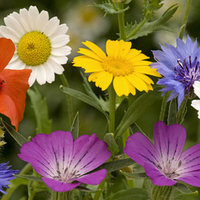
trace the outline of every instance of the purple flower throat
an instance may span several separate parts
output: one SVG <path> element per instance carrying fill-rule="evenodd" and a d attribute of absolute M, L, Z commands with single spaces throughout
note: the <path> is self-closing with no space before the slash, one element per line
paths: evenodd
<path fill-rule="evenodd" d="M 195 58 L 192 63 L 191 56 L 188 57 L 190 58 L 185 58 L 183 61 L 183 63 L 179 58 L 177 61 L 178 65 L 176 66 L 174 70 L 175 70 L 175 80 L 179 81 L 180 82 L 185 86 L 185 90 L 186 94 L 187 95 L 193 91 L 193 85 L 195 81 L 200 81 L 200 68 L 199 61 L 197 61 L 197 55 Z"/>

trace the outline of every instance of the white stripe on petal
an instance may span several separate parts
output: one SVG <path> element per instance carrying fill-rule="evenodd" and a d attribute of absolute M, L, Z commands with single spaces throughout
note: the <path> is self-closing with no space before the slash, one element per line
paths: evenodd
<path fill-rule="evenodd" d="M 63 46 L 65 47 L 57 48 L 52 48 L 51 54 L 55 56 L 62 56 L 69 55 L 71 52 L 71 48 L 68 46 Z"/>
<path fill-rule="evenodd" d="M 52 68 L 56 74 L 62 74 L 64 70 L 64 68 L 62 67 L 63 66 L 57 63 L 53 60 L 52 60 L 50 57 L 48 61 L 49 65 L 51 65 Z"/>
<path fill-rule="evenodd" d="M 31 29 L 30 24 L 28 20 L 29 16 L 28 11 L 25 9 L 20 9 L 20 21 L 24 28 L 27 32 L 31 31 Z"/>
<path fill-rule="evenodd" d="M 19 59 L 17 59 L 14 61 L 9 63 L 6 67 L 8 69 L 13 69 L 17 70 L 20 69 L 18 70 L 25 69 L 26 68 L 26 64 L 25 63 L 20 60 L 22 59 L 17 58 Z"/>
<path fill-rule="evenodd" d="M 38 19 L 39 13 L 39 12 L 36 6 L 30 6 L 28 14 L 28 18 L 30 25 L 31 30 L 34 31 L 36 30 L 37 25 L 36 22 L 37 17 Z"/>
<path fill-rule="evenodd" d="M 44 65 L 46 72 L 46 80 L 48 83 L 52 83 L 55 79 L 55 76 L 54 71 L 51 66 L 51 64 L 50 66 L 48 62 L 47 61 Z"/>
<path fill-rule="evenodd" d="M 68 60 L 69 59 L 65 56 L 55 56 L 51 55 L 51 59 L 60 64 L 66 64 Z"/>
<path fill-rule="evenodd" d="M 19 37 L 15 30 L 11 29 L 10 27 L 2 26 L 0 28 L 0 32 L 3 37 L 11 39 L 14 43 L 18 43 L 20 38 Z"/>
<path fill-rule="evenodd" d="M 47 23 L 49 19 L 49 17 L 48 12 L 43 10 L 39 15 L 37 19 L 37 24 L 36 22 L 37 26 L 36 30 L 42 32 L 44 32 L 44 28 Z"/>
<path fill-rule="evenodd" d="M 45 83 L 46 81 L 46 71 L 43 65 L 40 65 L 36 67 L 37 69 L 37 74 L 36 78 L 38 83 L 41 85 Z"/>

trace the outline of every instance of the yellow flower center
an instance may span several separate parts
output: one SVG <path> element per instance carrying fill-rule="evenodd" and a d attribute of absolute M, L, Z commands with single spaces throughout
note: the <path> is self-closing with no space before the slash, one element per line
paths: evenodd
<path fill-rule="evenodd" d="M 103 62 L 102 65 L 103 69 L 108 72 L 112 74 L 114 75 L 112 76 L 125 76 L 131 74 L 133 71 L 133 64 L 129 61 L 124 59 L 116 58 L 107 57 Z"/>
<path fill-rule="evenodd" d="M 33 66 L 37 66 L 42 64 L 47 61 L 48 58 L 51 52 L 51 43 L 47 36 L 40 32 L 36 31 L 32 31 L 24 35 L 20 40 L 18 44 L 17 50 L 19 57 L 26 65 Z"/>

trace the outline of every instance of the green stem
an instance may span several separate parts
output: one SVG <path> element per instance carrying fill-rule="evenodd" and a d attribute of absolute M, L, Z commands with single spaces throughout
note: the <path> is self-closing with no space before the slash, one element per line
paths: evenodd
<path fill-rule="evenodd" d="M 94 197 L 93 200 L 99 200 L 103 190 L 104 186 L 106 182 L 108 174 L 105 179 L 100 183 L 98 187 L 98 191 L 96 192 Z"/>
<path fill-rule="evenodd" d="M 187 98 L 184 98 L 181 104 L 177 113 L 177 123 L 181 124 L 184 120 L 185 115 L 187 110 Z"/>
<path fill-rule="evenodd" d="M 73 112 L 72 103 L 71 96 L 67 94 L 67 102 L 69 117 L 69 123 L 70 127 L 71 127 L 73 120 Z M 64 74 L 61 74 L 60 76 L 63 86 L 68 87 L 69 87 L 67 80 Z"/>
<path fill-rule="evenodd" d="M 125 26 L 124 17 L 124 12 L 120 12 L 122 13 L 118 13 L 118 19 L 119 29 L 120 39 L 125 40 L 126 40 Z M 121 2 L 120 4 L 119 7 L 120 5 L 120 10 L 124 9 L 123 8 L 123 4 Z"/>
<path fill-rule="evenodd" d="M 173 196 L 173 192 L 174 190 L 173 186 L 160 186 L 154 185 L 152 192 L 152 200 L 171 200 Z"/>
<path fill-rule="evenodd" d="M 115 116 L 116 100 L 116 94 L 114 90 L 112 83 L 109 88 L 109 114 L 110 118 L 109 129 L 109 133 L 114 133 L 115 129 Z"/>
<path fill-rule="evenodd" d="M 185 12 L 181 27 L 180 29 L 179 38 L 182 39 L 183 37 L 186 26 L 187 20 L 188 20 L 189 12 L 191 5 L 192 0 L 187 0 L 187 3 Z"/>
<path fill-rule="evenodd" d="M 145 23 L 146 23 L 147 19 L 145 16 L 141 23 L 137 26 L 138 27 L 134 29 L 133 32 L 131 32 L 128 36 L 127 34 L 126 39 L 128 39 L 135 35 L 141 28 Z"/>
<path fill-rule="evenodd" d="M 171 92 L 168 92 L 164 94 L 162 102 L 160 114 L 159 119 L 159 121 L 164 121 L 165 117 L 166 109 L 167 105 L 167 101 L 169 97 L 170 93 Z"/>

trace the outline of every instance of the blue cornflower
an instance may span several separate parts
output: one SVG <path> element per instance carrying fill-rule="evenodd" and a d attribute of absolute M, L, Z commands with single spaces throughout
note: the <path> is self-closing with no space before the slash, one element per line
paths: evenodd
<path fill-rule="evenodd" d="M 193 94 L 193 85 L 195 81 L 200 81 L 200 48 L 197 48 L 197 40 L 193 43 L 190 37 L 188 35 L 186 43 L 185 43 L 179 38 L 176 39 L 177 47 L 171 46 L 173 45 L 166 44 L 166 47 L 161 45 L 162 52 L 161 50 L 152 51 L 155 59 L 157 62 L 151 64 L 151 67 L 156 68 L 159 73 L 165 77 L 158 80 L 157 84 L 165 86 L 161 91 L 162 91 L 164 95 L 167 91 L 172 91 L 168 99 L 169 100 L 173 99 L 178 97 L 178 106 L 179 108 L 185 96 L 189 97 L 192 92 Z"/>
<path fill-rule="evenodd" d="M 0 166 L 0 192 L 5 193 L 3 194 L 8 194 L 3 190 L 3 186 L 4 188 L 8 188 L 8 186 L 10 183 L 9 181 L 17 177 L 14 177 L 14 174 L 18 173 L 18 170 L 9 170 L 11 166 L 7 166 L 8 163 L 1 163 Z"/>

